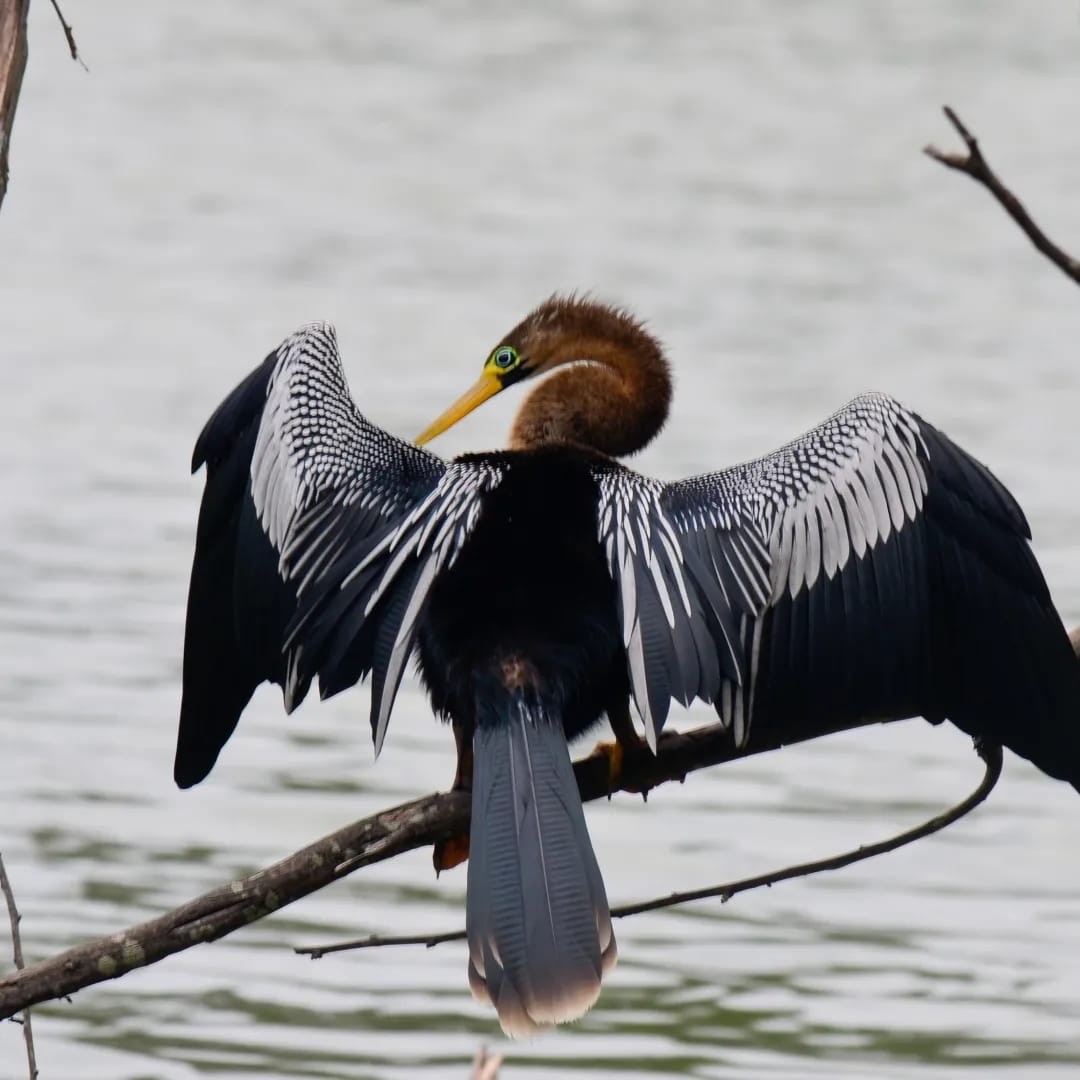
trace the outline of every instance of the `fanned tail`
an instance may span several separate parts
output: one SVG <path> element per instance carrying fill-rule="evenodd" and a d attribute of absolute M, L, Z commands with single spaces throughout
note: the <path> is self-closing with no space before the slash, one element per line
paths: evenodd
<path fill-rule="evenodd" d="M 599 994 L 602 977 L 616 962 L 616 947 L 604 885 L 591 844 L 562 726 L 538 701 L 520 693 L 508 696 L 492 722 L 478 725 L 474 737 L 473 797 L 466 927 L 469 946 L 469 977 L 474 996 L 495 1005 L 503 1030 L 510 1036 L 528 1036 L 543 1027 L 575 1019 L 591 1008 Z"/>

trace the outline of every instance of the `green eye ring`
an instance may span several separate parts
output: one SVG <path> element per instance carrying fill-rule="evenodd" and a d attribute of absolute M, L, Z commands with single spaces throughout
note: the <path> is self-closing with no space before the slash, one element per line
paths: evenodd
<path fill-rule="evenodd" d="M 512 346 L 502 346 L 493 352 L 491 358 L 491 364 L 496 370 L 504 372 L 510 370 L 518 363 L 519 357 L 517 352 Z"/>

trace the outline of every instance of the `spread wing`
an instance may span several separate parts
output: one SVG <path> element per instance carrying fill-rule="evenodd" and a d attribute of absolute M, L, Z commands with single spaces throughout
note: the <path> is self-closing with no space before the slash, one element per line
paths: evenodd
<path fill-rule="evenodd" d="M 313 323 L 289 337 L 227 397 L 208 422 L 195 445 L 193 472 L 205 463 L 208 474 L 198 522 L 185 636 L 182 702 L 175 768 L 177 784 L 187 787 L 206 777 L 256 687 L 265 680 L 281 685 L 289 712 L 301 702 L 316 675 L 324 698 L 372 673 L 372 722 L 377 752 L 381 747 L 393 700 L 412 649 L 415 629 L 429 589 L 439 569 L 450 562 L 478 514 L 480 494 L 499 480 L 497 469 L 479 464 L 451 464 L 379 429 L 360 414 L 349 394 L 332 327 Z"/>
<path fill-rule="evenodd" d="M 652 744 L 662 727 L 670 699 L 711 701 L 739 744 L 746 743 L 751 724 L 779 725 L 792 734 L 828 721 L 924 715 L 1003 742 L 1053 776 L 1080 781 L 1080 669 L 1030 549 L 1028 524 L 1015 500 L 988 470 L 919 417 L 883 395 L 863 395 L 806 435 L 765 457 L 727 470 L 665 485 L 616 467 L 597 471 L 601 489 L 600 534 L 618 590 L 632 692 Z"/>

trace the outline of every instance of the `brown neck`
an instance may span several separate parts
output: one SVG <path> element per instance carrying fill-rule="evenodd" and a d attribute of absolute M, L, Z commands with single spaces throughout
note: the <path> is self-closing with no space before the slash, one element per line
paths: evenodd
<path fill-rule="evenodd" d="M 661 429 L 669 411 L 672 389 L 669 367 L 658 342 L 635 319 L 621 311 L 596 303 L 571 299 L 548 301 L 522 324 L 525 348 L 541 371 L 565 367 L 530 394 L 516 417 L 509 440 L 513 449 L 527 449 L 556 442 L 585 446 L 614 458 L 640 451 Z"/>

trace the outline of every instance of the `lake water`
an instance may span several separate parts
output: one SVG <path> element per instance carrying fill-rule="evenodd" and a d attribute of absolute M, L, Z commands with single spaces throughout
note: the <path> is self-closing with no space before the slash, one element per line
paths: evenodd
<path fill-rule="evenodd" d="M 454 751 L 414 683 L 403 688 L 382 759 L 372 762 L 365 689 L 283 718 L 276 693 L 260 692 L 208 782 L 182 794 L 170 782 L 186 587 L 201 480 L 187 476 L 193 436 L 225 392 L 299 322 L 335 321 L 356 399 L 374 422 L 410 437 L 473 380 L 490 345 L 552 290 L 588 289 L 644 315 L 669 347 L 679 383 L 672 423 L 639 467 L 667 479 L 716 467 L 777 446 L 865 388 L 892 391 L 993 466 L 1029 512 L 1040 558 L 1068 626 L 1080 623 L 1079 291 L 1037 256 L 986 193 L 919 154 L 927 140 L 956 146 L 939 106 L 952 103 L 982 138 L 989 157 L 1061 243 L 1080 249 L 1080 12 L 1075 3 L 822 4 L 559 0 L 529 7 L 480 1 L 189 4 L 104 0 L 68 10 L 91 73 L 72 64 L 48 3 L 32 5 L 30 63 L 13 138 L 12 185 L 0 215 L 0 362 L 4 388 L 0 539 L 0 844 L 23 911 L 24 949 L 35 959 L 151 916 L 273 860 L 352 819 L 449 784 Z M 482 1042 L 507 1053 L 503 1077 L 914 1078 L 1059 1078 L 1080 1076 L 1080 800 L 1011 757 L 989 804 L 945 834 L 845 872 L 620 922 L 620 965 L 586 1019 L 530 1043 L 505 1045 L 490 1012 L 469 997 L 461 945 L 301 959 L 289 947 L 366 934 L 442 930 L 463 921 L 464 870 L 435 879 L 425 850 L 364 871 L 232 937 L 35 1011 L 42 1079 L 463 1077 Z M 695 775 L 686 784 L 589 808 L 590 827 L 614 904 L 755 873 L 877 839 L 936 812 L 974 786 L 982 768 L 959 732 L 917 722 L 842 736 Z M 505 394 L 439 443 L 446 454 L 499 445 L 521 396 Z M 25 1076 L 20 1028 L 0 1024 L 0 1078 Z"/>

